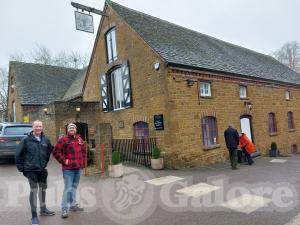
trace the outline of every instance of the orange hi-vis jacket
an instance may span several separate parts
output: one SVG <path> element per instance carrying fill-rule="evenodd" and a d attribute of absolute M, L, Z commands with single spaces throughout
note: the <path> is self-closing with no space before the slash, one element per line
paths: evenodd
<path fill-rule="evenodd" d="M 242 133 L 242 136 L 240 138 L 240 146 L 241 148 L 245 148 L 246 151 L 250 154 L 256 151 L 256 147 L 250 140 L 247 136 L 246 134 Z"/>

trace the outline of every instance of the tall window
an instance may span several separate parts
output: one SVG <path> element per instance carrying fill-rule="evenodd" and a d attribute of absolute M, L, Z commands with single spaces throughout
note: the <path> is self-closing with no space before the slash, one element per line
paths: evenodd
<path fill-rule="evenodd" d="M 13 119 L 12 117 L 12 122 L 16 122 L 16 106 L 14 100 L 12 103 L 12 113 Z"/>
<path fill-rule="evenodd" d="M 124 92 L 123 88 L 122 79 L 121 68 L 119 68 L 111 72 L 110 76 L 111 80 L 112 99 L 113 101 L 113 109 L 119 109 L 124 108 L 125 104 L 124 99 Z"/>
<path fill-rule="evenodd" d="M 294 129 L 295 128 L 294 123 L 293 112 L 288 112 L 287 117 L 288 115 L 288 129 Z"/>
<path fill-rule="evenodd" d="M 148 138 L 149 136 L 149 132 L 148 123 L 141 121 L 134 123 L 134 137 L 137 139 L 141 139 Z"/>
<path fill-rule="evenodd" d="M 285 98 L 286 100 L 290 100 L 290 91 L 286 90 L 285 93 Z"/>
<path fill-rule="evenodd" d="M 204 117 L 201 119 L 202 135 L 203 146 L 208 146 L 212 145 L 217 144 L 217 124 L 216 119 L 215 117 L 207 116 L 208 117 Z"/>
<path fill-rule="evenodd" d="M 277 128 L 275 114 L 273 113 L 269 113 L 269 133 L 275 133 L 277 132 Z"/>
<path fill-rule="evenodd" d="M 211 83 L 209 82 L 200 82 L 200 96 L 211 96 Z"/>
<path fill-rule="evenodd" d="M 115 28 L 111 28 L 106 34 L 106 39 L 107 51 L 108 63 L 110 63 L 116 60 L 117 58 L 117 54 L 116 37 L 116 30 Z"/>
<path fill-rule="evenodd" d="M 246 98 L 247 96 L 247 87 L 245 86 L 240 86 L 240 98 Z"/>
<path fill-rule="evenodd" d="M 128 63 L 127 61 L 121 65 L 122 66 L 117 67 L 108 73 L 100 73 L 100 89 L 102 105 L 103 112 L 108 112 L 114 110 L 122 109 L 131 107 L 132 103 L 131 97 L 131 93 L 130 76 Z"/>

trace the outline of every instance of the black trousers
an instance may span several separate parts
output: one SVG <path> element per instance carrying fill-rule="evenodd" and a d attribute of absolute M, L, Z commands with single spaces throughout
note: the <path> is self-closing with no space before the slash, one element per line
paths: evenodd
<path fill-rule="evenodd" d="M 46 197 L 47 181 L 48 173 L 46 169 L 42 171 L 27 171 L 23 172 L 24 176 L 28 179 L 30 187 L 30 194 L 29 199 L 31 208 L 32 216 L 32 217 L 36 217 L 37 215 L 37 195 L 39 196 L 40 208 L 42 209 L 46 208 L 45 201 Z"/>
<path fill-rule="evenodd" d="M 244 155 L 245 153 L 245 158 L 246 158 L 249 165 L 253 164 L 253 161 L 250 154 L 247 152 L 245 148 L 242 148 Z"/>
<path fill-rule="evenodd" d="M 228 148 L 229 152 L 230 160 L 232 169 L 236 169 L 237 167 L 237 148 Z"/>

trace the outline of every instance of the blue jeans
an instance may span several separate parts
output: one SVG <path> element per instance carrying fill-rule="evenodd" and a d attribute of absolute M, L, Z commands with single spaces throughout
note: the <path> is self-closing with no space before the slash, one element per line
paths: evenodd
<path fill-rule="evenodd" d="M 79 184 L 80 178 L 80 169 L 75 169 L 71 170 L 63 170 L 64 188 L 63 196 L 61 205 L 62 209 L 69 209 L 69 207 L 72 207 L 76 205 L 76 191 Z"/>

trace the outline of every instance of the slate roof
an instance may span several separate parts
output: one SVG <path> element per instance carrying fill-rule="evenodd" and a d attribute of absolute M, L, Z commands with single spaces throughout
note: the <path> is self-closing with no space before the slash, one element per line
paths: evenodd
<path fill-rule="evenodd" d="M 11 72 L 15 77 L 16 87 L 18 91 L 21 101 L 21 105 L 41 105 L 48 104 L 52 102 L 62 100 L 65 94 L 68 90 L 78 78 L 82 76 L 82 70 L 47 65 L 10 61 L 10 68 Z"/>
<path fill-rule="evenodd" d="M 209 36 L 171 23 L 163 20 L 125 7 L 111 1 L 106 2 L 141 36 L 143 40 L 163 58 L 166 62 L 180 66 L 185 66 L 195 68 L 228 73 L 238 75 L 283 82 L 286 83 L 300 84 L 300 76 L 295 72 L 286 66 L 269 56 L 232 44 Z"/>
<path fill-rule="evenodd" d="M 66 101 L 82 96 L 83 90 L 84 81 L 86 76 L 87 68 L 85 68 L 81 70 L 80 71 L 77 76 L 77 77 L 73 82 L 66 92 L 62 100 L 65 101 Z"/>

